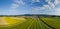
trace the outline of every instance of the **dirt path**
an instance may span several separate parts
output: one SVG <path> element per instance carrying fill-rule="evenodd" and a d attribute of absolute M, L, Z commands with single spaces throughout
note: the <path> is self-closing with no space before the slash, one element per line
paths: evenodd
<path fill-rule="evenodd" d="M 3 17 L 0 17 L 0 26 L 4 26 L 7 25 L 7 24 Z"/>

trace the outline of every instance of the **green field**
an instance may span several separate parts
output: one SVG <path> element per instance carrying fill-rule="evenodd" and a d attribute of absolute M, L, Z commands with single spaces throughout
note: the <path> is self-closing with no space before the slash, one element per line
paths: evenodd
<path fill-rule="evenodd" d="M 49 17 L 46 18 L 42 18 L 43 22 L 44 21 L 51 26 L 57 28 L 55 29 L 60 29 L 60 17 L 48 18 Z"/>
<path fill-rule="evenodd" d="M 5 27 L 0 27 L 0 29 L 60 29 L 60 18 L 58 17 L 20 17 L 22 18 L 18 17 L 5 17 L 4 19 L 8 22 L 6 23 L 11 23 L 7 25 L 9 26 Z M 16 24 L 18 25 L 13 25 Z M 16 20 L 15 21 L 15 19 L 16 19 Z M 19 19 L 20 19 L 20 20 L 19 21 Z M 12 21 L 11 22 L 11 20 L 12 20 Z M 43 21 L 42 22 L 42 20 L 43 20 Z M 22 22 L 22 23 L 21 24 L 21 22 Z"/>

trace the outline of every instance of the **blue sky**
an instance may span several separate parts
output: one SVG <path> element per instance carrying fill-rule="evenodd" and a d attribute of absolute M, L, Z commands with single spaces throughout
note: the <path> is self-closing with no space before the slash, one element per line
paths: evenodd
<path fill-rule="evenodd" d="M 0 15 L 14 15 L 27 14 L 43 14 L 56 15 L 60 15 L 60 0 L 0 0 Z"/>

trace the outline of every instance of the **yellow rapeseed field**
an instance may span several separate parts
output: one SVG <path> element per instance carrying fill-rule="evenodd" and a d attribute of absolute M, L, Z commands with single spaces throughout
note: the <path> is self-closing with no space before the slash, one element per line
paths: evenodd
<path fill-rule="evenodd" d="M 20 17 L 21 18 L 15 17 L 2 17 L 5 22 L 4 23 L 8 26 L 17 25 L 15 24 L 21 23 L 27 20 L 24 19 L 26 18 Z M 3 22 L 3 21 L 2 20 L 2 22 Z"/>

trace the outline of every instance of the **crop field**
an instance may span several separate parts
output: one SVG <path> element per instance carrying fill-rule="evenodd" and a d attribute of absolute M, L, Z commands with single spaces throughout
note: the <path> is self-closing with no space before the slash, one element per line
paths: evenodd
<path fill-rule="evenodd" d="M 27 21 L 22 17 L 19 18 L 15 17 L 0 17 L 0 24 L 7 25 L 7 26 L 11 26 L 15 24 L 15 25 L 19 23 L 21 23 L 25 21 Z"/>
<path fill-rule="evenodd" d="M 0 17 L 0 21 L 1 19 L 0 24 L 2 24 L 4 25 L 0 25 L 0 29 L 60 29 L 60 18 L 58 17 L 41 17 L 33 16 L 29 17 L 28 15 L 28 17 L 26 16 L 24 17 Z M 5 24 L 3 24 L 4 22 Z"/>
<path fill-rule="evenodd" d="M 44 21 L 51 26 L 57 28 L 55 29 L 60 29 L 60 17 L 56 17 L 54 18 L 42 18 L 43 22 Z"/>

